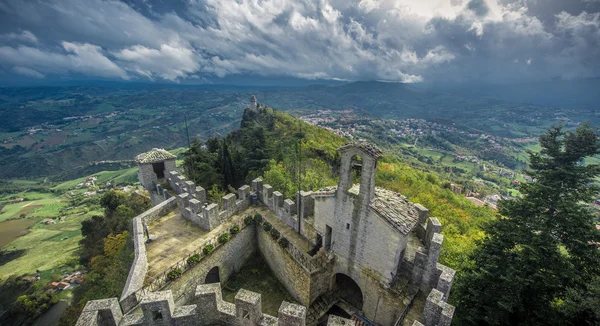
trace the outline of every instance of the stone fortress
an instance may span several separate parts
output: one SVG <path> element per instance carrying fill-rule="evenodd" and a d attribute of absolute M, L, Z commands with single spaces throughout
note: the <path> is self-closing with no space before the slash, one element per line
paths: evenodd
<path fill-rule="evenodd" d="M 300 191 L 295 201 L 287 198 L 259 178 L 222 198 L 221 205 L 207 202 L 207 191 L 176 171 L 175 156 L 159 148 L 137 156 L 140 183 L 149 191 L 155 206 L 132 220 L 135 249 L 135 257 L 121 298 L 88 301 L 76 325 L 326 325 L 448 325 L 452 322 L 454 307 L 446 303 L 452 284 L 455 271 L 437 262 L 443 240 L 439 219 L 429 216 L 426 207 L 409 202 L 403 195 L 375 187 L 376 166 L 383 153 L 376 146 L 363 142 L 350 142 L 338 148 L 341 155 L 340 179 L 338 186 L 310 192 Z M 237 292 L 233 303 L 223 300 L 221 287 L 254 253 L 260 253 L 279 281 L 299 304 L 282 302 L 275 317 L 262 312 L 261 294 L 242 289 Z M 223 244 L 218 238 L 236 226 L 239 231 Z M 277 230 L 277 237 L 267 231 L 266 224 Z M 346 314 L 334 313 L 334 307 Z M 209 244 L 214 251 L 204 250 Z M 177 231 L 167 231 L 174 225 Z"/>

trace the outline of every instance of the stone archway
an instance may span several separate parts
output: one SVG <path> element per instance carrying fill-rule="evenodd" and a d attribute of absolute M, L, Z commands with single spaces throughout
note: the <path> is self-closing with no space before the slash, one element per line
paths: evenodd
<path fill-rule="evenodd" d="M 335 294 L 338 298 L 343 300 L 350 304 L 359 310 L 362 310 L 363 306 L 363 296 L 362 291 L 359 285 L 349 276 L 345 274 L 341 273 L 336 273 L 333 277 L 333 290 Z"/>
<path fill-rule="evenodd" d="M 205 284 L 215 283 L 219 283 L 220 281 L 220 275 L 219 268 L 220 267 L 216 266 L 209 271 L 205 279 Z"/>

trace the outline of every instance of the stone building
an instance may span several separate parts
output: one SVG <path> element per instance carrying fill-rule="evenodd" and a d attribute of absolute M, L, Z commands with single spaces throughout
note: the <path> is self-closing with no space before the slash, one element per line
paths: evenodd
<path fill-rule="evenodd" d="M 351 142 L 340 147 L 341 161 L 339 185 L 309 192 L 301 191 L 295 199 L 284 199 L 282 194 L 258 178 L 249 186 L 240 187 L 235 194 L 224 195 L 221 206 L 208 203 L 205 190 L 173 170 L 165 175 L 170 188 L 179 195 L 175 197 L 164 196 L 163 202 L 133 220 L 135 259 L 120 300 L 114 299 L 89 301 L 77 325 L 208 325 L 215 324 L 238 325 L 295 325 L 340 324 L 445 326 L 451 323 L 454 307 L 446 303 L 454 277 L 453 270 L 437 262 L 443 240 L 439 219 L 428 216 L 428 210 L 419 204 L 413 204 L 402 195 L 375 186 L 376 166 L 383 153 L 376 147 L 366 142 Z M 240 289 L 234 303 L 227 303 L 221 299 L 219 282 L 224 283 L 255 252 L 260 253 L 278 280 L 300 305 L 283 302 L 276 317 L 261 313 L 261 295 Z M 190 253 L 179 251 L 170 234 L 163 234 L 150 244 L 146 244 L 142 225 L 150 225 L 151 233 L 155 221 L 174 214 L 198 226 L 186 239 L 198 249 Z M 287 240 L 284 245 L 265 228 L 245 221 L 257 213 Z M 240 230 L 231 241 L 221 244 L 215 240 L 233 225 Z M 167 256 L 175 264 L 164 270 L 153 268 L 160 256 Z M 184 274 L 173 281 L 165 276 L 176 268 Z M 193 265 L 185 263 L 195 253 L 203 258 Z M 205 244 L 214 244 L 215 250 L 210 253 L 201 253 Z M 167 221 L 161 221 L 157 227 L 170 228 Z M 174 230 L 173 236 L 182 237 L 182 230 Z M 251 198 L 258 198 L 258 206 L 251 205 Z M 156 184 L 158 194 L 166 191 Z M 352 321 L 343 318 L 351 315 Z"/>
<path fill-rule="evenodd" d="M 167 176 L 170 171 L 176 171 L 176 161 L 175 163 L 176 156 L 163 149 L 154 148 L 150 151 L 137 155 L 135 159 L 138 166 L 138 178 L 141 184 L 147 189 L 154 189 L 158 183 L 158 180 L 163 179 Z"/>

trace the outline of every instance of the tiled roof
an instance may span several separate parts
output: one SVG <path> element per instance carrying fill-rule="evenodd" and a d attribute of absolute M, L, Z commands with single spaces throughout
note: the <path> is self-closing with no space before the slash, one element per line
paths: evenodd
<path fill-rule="evenodd" d="M 414 204 L 409 201 L 406 197 L 398 193 L 380 188 L 376 188 L 374 197 L 370 204 L 370 208 L 385 220 L 405 235 L 414 229 L 418 221 L 418 212 Z"/>
<path fill-rule="evenodd" d="M 140 164 L 146 164 L 162 162 L 168 160 L 177 158 L 176 156 L 163 149 L 155 148 L 145 153 L 142 153 L 136 156 L 135 161 Z"/>
<path fill-rule="evenodd" d="M 375 195 L 369 206 L 376 214 L 386 221 L 393 227 L 406 235 L 415 228 L 418 222 L 418 211 L 414 204 L 405 197 L 399 193 L 376 187 L 375 190 Z M 311 192 L 312 195 L 320 196 L 336 194 L 337 186 L 320 188 L 318 191 Z M 357 196 L 359 194 L 360 184 L 353 184 L 348 192 Z"/>
<path fill-rule="evenodd" d="M 353 142 L 349 142 L 339 147 L 338 151 L 344 151 L 352 148 L 356 148 L 360 149 L 364 151 L 368 154 L 376 158 L 381 158 L 383 155 L 383 153 L 378 147 L 371 143 L 364 141 L 355 141 Z"/>

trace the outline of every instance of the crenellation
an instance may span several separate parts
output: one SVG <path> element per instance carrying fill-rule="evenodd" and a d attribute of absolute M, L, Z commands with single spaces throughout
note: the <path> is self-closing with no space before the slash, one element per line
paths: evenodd
<path fill-rule="evenodd" d="M 436 267 L 439 275 L 437 284 L 435 288 L 440 291 L 444 294 L 443 299 L 445 302 L 448 298 L 455 277 L 456 271 L 444 265 L 438 263 Z"/>
<path fill-rule="evenodd" d="M 202 214 L 203 207 L 202 206 L 202 202 L 195 198 L 193 198 L 189 200 L 189 204 L 191 209 L 193 213 L 198 215 L 201 214 Z"/>
<path fill-rule="evenodd" d="M 281 305 L 278 312 L 279 325 L 292 326 L 305 326 L 306 316 L 307 311 L 305 307 L 287 302 L 284 301 Z"/>
<path fill-rule="evenodd" d="M 302 218 L 307 218 L 314 215 L 314 211 L 315 201 L 313 197 L 311 192 L 300 191 L 299 197 L 299 201 L 301 206 L 301 213 Z"/>
<path fill-rule="evenodd" d="M 401 194 L 375 187 L 377 161 L 383 155 L 375 146 L 362 142 L 353 142 L 340 147 L 341 160 L 339 185 L 309 192 L 301 191 L 293 198 L 286 199 L 281 192 L 257 178 L 222 198 L 222 209 L 215 203 L 208 203 L 206 190 L 175 171 L 176 166 L 169 161 L 148 167 L 140 163 L 138 174 L 141 184 L 153 183 L 151 189 L 167 200 L 132 220 L 135 256 L 120 302 L 126 314 L 114 309 L 114 298 L 110 310 L 97 303 L 81 313 L 78 325 L 251 325 L 314 326 L 320 317 L 308 312 L 317 304 L 331 307 L 338 299 L 353 307 L 357 321 L 390 326 L 403 321 L 395 318 L 408 315 L 401 308 L 407 306 L 424 310 L 418 322 L 412 319 L 404 323 L 427 326 L 450 325 L 455 308 L 446 303 L 456 272 L 438 262 L 443 239 L 441 233 L 442 225 L 436 217 L 429 217 L 428 209 L 419 204 L 414 204 Z M 152 292 L 142 287 L 148 268 L 145 243 L 144 226 L 178 207 L 179 214 L 213 235 L 199 243 L 198 253 L 208 243 L 215 245 L 215 250 L 195 265 L 183 265 L 190 256 L 184 257 L 170 268 L 181 268 L 183 273 L 178 280 L 151 279 L 152 289 L 169 289 L 161 292 Z M 282 302 L 277 317 L 262 313 L 262 298 L 260 294 L 244 290 L 237 292 L 234 304 L 223 301 L 220 283 L 206 284 L 207 274 L 217 266 L 220 281 L 224 282 L 257 250 L 264 257 L 274 274 L 294 298 L 306 306 Z M 287 242 L 280 242 L 276 233 L 267 232 L 250 224 L 223 245 L 217 244 L 215 237 L 230 229 L 233 215 L 245 212 L 243 216 L 253 216 L 255 212 L 249 212 L 251 198 L 270 212 L 263 219 L 270 220 Z M 154 178 L 165 177 L 177 195 L 173 198 Z M 355 322 L 330 315 L 329 325 L 348 325 Z M 417 298 L 422 304 L 408 305 Z M 351 184 L 358 175 L 360 184 Z M 244 218 L 237 216 L 234 225 Z M 138 305 L 143 314 L 135 313 Z M 175 306 L 174 300 L 185 305 Z M 353 291 L 338 291 L 354 287 Z"/>
<path fill-rule="evenodd" d="M 203 213 L 205 222 L 207 227 L 204 229 L 209 230 L 210 230 L 217 226 L 219 223 L 219 208 L 217 204 L 213 203 L 204 207 L 204 209 Z"/>
<path fill-rule="evenodd" d="M 195 194 L 196 187 L 195 183 L 192 181 L 185 181 L 184 183 L 184 187 L 186 192 L 190 193 L 191 196 L 196 197 L 196 192 Z"/>
<path fill-rule="evenodd" d="M 420 288 L 426 293 L 430 291 L 437 285 L 437 263 L 438 259 L 441 249 L 443 241 L 443 234 L 435 233 L 432 238 L 430 244 L 425 265 Z"/>
<path fill-rule="evenodd" d="M 241 186 L 243 187 L 238 188 L 238 199 L 241 200 L 247 200 L 250 195 L 250 190 L 251 190 L 250 186 L 246 185 Z"/>
<path fill-rule="evenodd" d="M 239 290 L 235 297 L 235 303 L 223 302 L 220 283 L 203 284 L 196 287 L 194 304 L 181 306 L 176 306 L 171 291 L 152 292 L 145 295 L 140 303 L 141 314 L 133 313 L 124 316 L 116 298 L 88 301 L 76 325 L 81 326 L 153 325 L 198 325 L 225 324 L 237 326 L 260 325 L 305 326 L 306 312 L 306 307 L 283 301 L 279 309 L 278 317 L 263 314 L 260 294 L 243 289 Z"/>
<path fill-rule="evenodd" d="M 170 325 L 173 318 L 173 311 L 175 307 L 171 291 L 162 291 L 160 292 L 152 292 L 145 295 L 141 300 L 140 305 L 144 317 L 145 325 Z"/>
<path fill-rule="evenodd" d="M 259 324 L 263 317 L 261 295 L 257 293 L 245 290 L 246 289 L 240 289 L 235 297 L 236 314 L 236 318 L 239 324 L 244 325 L 254 325 Z"/>
<path fill-rule="evenodd" d="M 426 300 L 424 309 L 423 320 L 424 326 L 450 326 L 451 321 L 454 313 L 454 307 L 448 304 L 443 300 L 444 294 L 436 289 L 432 289 Z"/>
<path fill-rule="evenodd" d="M 441 233 L 442 227 L 442 226 L 439 220 L 435 217 L 430 217 L 427 222 L 426 233 L 424 244 L 427 248 L 429 248 L 433 237 L 435 233 Z"/>
<path fill-rule="evenodd" d="M 222 198 L 223 204 L 223 210 L 226 211 L 231 211 L 235 210 L 236 195 L 232 193 L 229 193 Z"/>
<path fill-rule="evenodd" d="M 206 192 L 204 188 L 200 186 L 197 186 L 195 190 L 196 195 L 196 199 L 200 201 L 203 204 L 207 202 Z"/>
<path fill-rule="evenodd" d="M 262 190 L 262 201 L 266 206 L 271 208 L 272 206 L 272 200 L 273 188 L 270 186 L 272 185 L 264 184 Z"/>
<path fill-rule="evenodd" d="M 282 193 L 278 191 L 274 191 L 273 194 L 273 203 L 271 209 L 277 212 L 283 205 L 284 198 Z"/>

